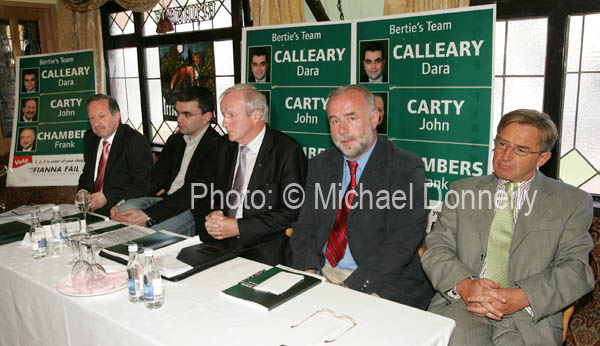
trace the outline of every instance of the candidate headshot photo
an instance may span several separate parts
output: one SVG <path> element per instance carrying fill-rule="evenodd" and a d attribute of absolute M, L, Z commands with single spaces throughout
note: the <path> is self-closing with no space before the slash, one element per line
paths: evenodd
<path fill-rule="evenodd" d="M 21 128 L 19 134 L 19 140 L 17 148 L 17 151 L 24 152 L 30 152 L 36 150 L 36 132 L 37 132 L 35 127 L 29 127 L 25 128 Z"/>
<path fill-rule="evenodd" d="M 376 108 L 379 113 L 379 118 L 377 128 L 377 133 L 379 134 L 388 135 L 388 120 L 387 116 L 388 112 L 388 92 L 384 93 L 374 93 Z"/>
<path fill-rule="evenodd" d="M 38 121 L 38 98 L 29 98 L 27 99 L 21 99 L 21 111 L 20 122 L 34 122 Z"/>
<path fill-rule="evenodd" d="M 39 69 L 36 68 L 32 69 L 26 69 L 22 70 L 22 88 L 21 93 L 30 93 L 38 91 L 38 77 Z"/>
<path fill-rule="evenodd" d="M 260 47 L 253 47 L 249 48 L 248 59 L 248 72 L 249 70 L 247 83 L 271 83 L 270 74 L 270 67 L 271 47 L 267 46 L 262 46 Z"/>
<path fill-rule="evenodd" d="M 388 40 L 377 40 L 375 41 L 364 41 L 360 42 L 360 57 L 361 61 L 360 80 L 361 83 L 388 83 L 388 72 L 387 60 L 386 58 L 388 54 Z"/>

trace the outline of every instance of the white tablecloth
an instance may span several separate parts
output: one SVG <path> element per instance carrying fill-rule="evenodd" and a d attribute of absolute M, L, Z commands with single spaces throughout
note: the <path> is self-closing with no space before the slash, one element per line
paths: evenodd
<path fill-rule="evenodd" d="M 93 297 L 72 297 L 63 295 L 56 290 L 56 284 L 70 269 L 66 264 L 70 259 L 70 250 L 64 251 L 59 257 L 34 260 L 29 247 L 19 247 L 18 243 L 0 246 L 0 345 L 19 346 L 48 345 L 280 345 L 313 344 L 308 328 L 290 328 L 291 324 L 298 323 L 319 309 L 326 307 L 340 314 L 350 315 L 358 324 L 332 345 L 446 345 L 455 325 L 453 320 L 330 284 L 323 283 L 278 307 L 268 312 L 241 303 L 219 293 L 255 272 L 268 266 L 255 262 L 238 258 L 204 271 L 178 283 L 165 282 L 165 305 L 157 310 L 146 309 L 142 304 L 129 303 L 126 289 L 105 295 Z M 106 266 L 114 266 L 110 260 L 101 259 Z"/>

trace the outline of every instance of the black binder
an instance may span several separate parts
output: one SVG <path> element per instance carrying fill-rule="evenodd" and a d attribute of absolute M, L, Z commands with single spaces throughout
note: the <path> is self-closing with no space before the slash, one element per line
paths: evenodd
<path fill-rule="evenodd" d="M 173 281 L 180 281 L 192 275 L 219 264 L 225 262 L 238 256 L 235 252 L 212 245 L 203 243 L 184 248 L 183 247 L 176 259 L 193 267 L 193 269 L 173 277 L 169 278 L 163 276 L 166 280 Z"/>

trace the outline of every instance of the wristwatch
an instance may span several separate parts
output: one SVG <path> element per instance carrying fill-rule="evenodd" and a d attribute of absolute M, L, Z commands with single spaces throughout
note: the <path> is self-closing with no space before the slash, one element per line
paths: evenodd
<path fill-rule="evenodd" d="M 146 224 L 145 226 L 149 228 L 153 226 L 156 222 L 149 216 L 147 216 L 146 220 Z"/>

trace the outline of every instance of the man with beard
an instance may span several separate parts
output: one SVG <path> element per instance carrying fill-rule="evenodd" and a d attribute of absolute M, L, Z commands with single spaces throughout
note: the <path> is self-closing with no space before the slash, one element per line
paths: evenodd
<path fill-rule="evenodd" d="M 79 180 L 78 189 L 84 189 L 92 193 L 92 200 L 91 211 L 108 216 L 111 207 L 122 200 L 146 196 L 150 191 L 152 163 L 152 155 L 148 141 L 144 136 L 129 126 L 121 123 L 121 114 L 117 101 L 112 97 L 101 94 L 97 94 L 90 97 L 87 101 L 87 109 L 91 127 L 84 135 L 84 168 Z"/>
<path fill-rule="evenodd" d="M 37 103 L 36 99 L 27 99 L 22 101 L 22 122 L 34 122 L 38 120 L 37 113 Z"/>
<path fill-rule="evenodd" d="M 310 160 L 304 202 L 291 239 L 294 267 L 311 272 L 320 271 L 330 282 L 425 310 L 432 296 L 432 288 L 422 269 L 417 249 L 424 238 L 427 215 L 424 205 L 424 167 L 421 159 L 409 151 L 401 149 L 386 139 L 377 137 L 376 128 L 379 118 L 373 94 L 362 86 L 351 85 L 337 89 L 330 94 L 327 110 L 331 136 L 335 146 Z"/>
<path fill-rule="evenodd" d="M 35 149 L 35 130 L 32 128 L 25 128 L 21 130 L 20 134 L 20 138 L 18 151 L 34 151 Z"/>

